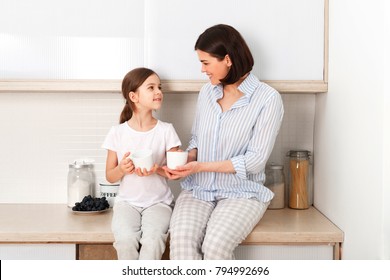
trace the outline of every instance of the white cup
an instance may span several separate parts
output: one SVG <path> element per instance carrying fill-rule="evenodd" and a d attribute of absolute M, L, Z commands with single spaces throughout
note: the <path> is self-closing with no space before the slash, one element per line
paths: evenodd
<path fill-rule="evenodd" d="M 167 152 L 167 167 L 170 169 L 176 169 L 178 165 L 179 166 L 185 165 L 187 163 L 188 153 L 187 151 L 176 151 L 172 152 Z"/>
<path fill-rule="evenodd" d="M 145 167 L 147 171 L 151 170 L 154 164 L 153 162 L 152 151 L 153 150 L 148 149 L 144 149 L 142 150 L 137 150 L 130 154 L 130 158 L 133 162 L 135 167 L 137 168 L 141 168 L 141 169 L 142 171 Z"/>
<path fill-rule="evenodd" d="M 111 207 L 113 207 L 115 199 L 116 196 L 119 188 L 119 184 L 100 183 L 99 182 L 100 190 L 100 197 L 106 197 L 106 199 Z"/>

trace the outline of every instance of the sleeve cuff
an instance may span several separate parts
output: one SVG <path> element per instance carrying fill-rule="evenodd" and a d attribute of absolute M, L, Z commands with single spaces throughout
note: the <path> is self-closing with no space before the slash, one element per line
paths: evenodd
<path fill-rule="evenodd" d="M 197 148 L 197 146 L 196 141 L 192 138 L 190 141 L 188 146 L 186 150 L 189 151 L 195 148 Z"/>
<path fill-rule="evenodd" d="M 245 157 L 242 155 L 238 156 L 231 159 L 231 161 L 238 177 L 245 180 L 247 179 L 247 176 L 245 164 Z"/>

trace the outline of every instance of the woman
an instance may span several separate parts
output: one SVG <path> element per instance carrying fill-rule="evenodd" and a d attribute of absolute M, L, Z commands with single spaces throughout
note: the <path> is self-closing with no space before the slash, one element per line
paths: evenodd
<path fill-rule="evenodd" d="M 174 170 L 164 167 L 170 180 L 186 177 L 182 184 L 183 189 L 176 202 L 170 225 L 170 259 L 234 259 L 234 250 L 247 236 L 262 217 L 274 194 L 264 186 L 265 176 L 265 166 L 271 152 L 280 127 L 284 111 L 280 94 L 269 86 L 261 82 L 251 73 L 254 63 L 252 55 L 245 41 L 237 30 L 230 26 L 220 24 L 209 28 L 200 35 L 195 45 L 195 49 L 202 65 L 202 72 L 206 73 L 210 80 L 199 92 L 197 109 L 188 150 L 188 163 Z"/>

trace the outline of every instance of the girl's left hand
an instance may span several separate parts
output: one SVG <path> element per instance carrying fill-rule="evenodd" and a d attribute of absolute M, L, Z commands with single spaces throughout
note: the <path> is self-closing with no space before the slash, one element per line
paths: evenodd
<path fill-rule="evenodd" d="M 151 175 L 156 173 L 159 166 L 156 164 L 148 171 L 145 167 L 142 171 L 141 168 L 137 168 L 133 171 L 139 176 L 142 177 Z"/>

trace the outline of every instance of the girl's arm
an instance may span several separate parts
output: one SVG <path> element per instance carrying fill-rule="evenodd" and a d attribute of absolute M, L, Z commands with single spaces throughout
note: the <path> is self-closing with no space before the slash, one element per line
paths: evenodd
<path fill-rule="evenodd" d="M 134 171 L 134 167 L 133 163 L 130 159 L 126 158 L 130 155 L 130 152 L 127 152 L 123 157 L 119 163 L 118 164 L 118 160 L 116 152 L 109 150 L 108 149 L 106 164 L 106 178 L 108 182 L 113 183 L 117 182 L 122 179 L 124 175 L 128 174 L 132 174 Z"/>

